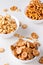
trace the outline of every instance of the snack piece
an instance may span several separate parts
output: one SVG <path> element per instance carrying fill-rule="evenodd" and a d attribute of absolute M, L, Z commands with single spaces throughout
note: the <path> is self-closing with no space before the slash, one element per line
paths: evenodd
<path fill-rule="evenodd" d="M 33 50 L 33 55 L 35 56 L 39 56 L 39 54 L 40 54 L 38 50 L 34 49 Z"/>
<path fill-rule="evenodd" d="M 18 9 L 17 6 L 13 6 L 9 8 L 11 9 L 9 10 L 14 11 Z"/>
<path fill-rule="evenodd" d="M 34 59 L 33 58 L 34 56 L 30 53 L 28 55 L 28 60 Z"/>
<path fill-rule="evenodd" d="M 27 52 L 23 51 L 25 52 L 22 52 L 21 56 L 25 59 L 27 56 Z"/>
<path fill-rule="evenodd" d="M 16 6 L 11 6 L 10 9 L 12 11 L 18 11 L 16 12 L 20 11 L 21 13 L 21 9 L 20 9 Z"/>
<path fill-rule="evenodd" d="M 34 48 L 34 44 L 32 43 L 30 43 L 30 48 L 34 49 L 32 48 Z"/>
<path fill-rule="evenodd" d="M 38 42 L 34 42 L 34 49 L 35 47 L 37 50 L 40 45 L 40 43 Z"/>
<path fill-rule="evenodd" d="M 3 64 L 6 65 L 10 65 L 8 64 Z"/>
<path fill-rule="evenodd" d="M 39 36 L 34 32 L 32 34 L 31 32 L 31 37 L 34 39 L 38 39 Z"/>
<path fill-rule="evenodd" d="M 22 50 L 21 48 L 17 47 L 16 52 L 17 54 L 21 54 Z"/>
<path fill-rule="evenodd" d="M 15 37 L 19 37 L 21 35 L 17 33 L 14 34 Z"/>
<path fill-rule="evenodd" d="M 39 59 L 39 63 L 42 64 L 43 64 L 43 56 Z"/>
<path fill-rule="evenodd" d="M 12 45 L 11 46 L 11 50 L 14 50 L 16 46 Z"/>
<path fill-rule="evenodd" d="M 17 57 L 18 53 L 17 55 L 16 49 L 16 47 L 12 52 L 15 57 Z"/>
<path fill-rule="evenodd" d="M 7 12 L 9 10 L 7 9 L 3 9 L 4 12 Z"/>
<path fill-rule="evenodd" d="M 23 24 L 22 27 L 24 29 L 26 29 L 28 26 L 25 24 Z"/>
<path fill-rule="evenodd" d="M 16 21 L 12 18 L 11 17 L 10 15 L 2 16 L 0 14 L 0 34 L 8 34 L 15 31 L 17 27 Z"/>
<path fill-rule="evenodd" d="M 26 42 L 28 49 L 30 47 L 30 43 L 28 41 Z"/>
<path fill-rule="evenodd" d="M 0 48 L 0 53 L 2 53 L 6 50 L 4 48 Z"/>
<path fill-rule="evenodd" d="M 14 19 L 11 19 L 11 16 L 9 14 L 5 14 L 7 15 L 2 19 L 9 20 L 10 22 L 10 18 L 14 23 Z"/>
<path fill-rule="evenodd" d="M 42 20 L 43 18 L 43 2 L 42 4 L 40 0 L 31 0 L 29 4 L 26 8 L 26 12 L 25 13 L 27 17 L 32 19 L 35 20 Z"/>
<path fill-rule="evenodd" d="M 21 49 L 25 49 L 26 47 L 24 44 L 22 47 L 21 45 Z"/>
<path fill-rule="evenodd" d="M 25 50 L 28 54 L 31 53 L 32 53 L 32 49 L 30 48 L 25 48 Z M 23 50 L 24 50 L 24 49 L 23 48 Z"/>
<path fill-rule="evenodd" d="M 18 59 L 22 60 L 26 60 L 20 55 L 19 54 Z"/>
<path fill-rule="evenodd" d="M 25 42 L 23 39 L 19 39 L 18 43 L 17 41 L 17 46 L 24 46 Z"/>

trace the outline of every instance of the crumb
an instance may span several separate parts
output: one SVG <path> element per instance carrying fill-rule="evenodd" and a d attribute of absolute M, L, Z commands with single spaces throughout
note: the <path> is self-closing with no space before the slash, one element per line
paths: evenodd
<path fill-rule="evenodd" d="M 6 50 L 4 48 L 0 48 L 0 53 L 2 53 Z"/>
<path fill-rule="evenodd" d="M 23 24 L 22 27 L 23 29 L 27 29 L 28 26 L 25 24 Z"/>
<path fill-rule="evenodd" d="M 7 9 L 3 9 L 4 12 L 7 12 L 9 10 Z"/>

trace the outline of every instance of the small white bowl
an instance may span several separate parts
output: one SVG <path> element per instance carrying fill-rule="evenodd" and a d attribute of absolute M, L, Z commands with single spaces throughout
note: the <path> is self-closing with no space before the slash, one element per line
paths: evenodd
<path fill-rule="evenodd" d="M 43 23 L 43 19 L 41 20 L 33 20 L 25 15 L 25 16 L 29 21 L 37 24 L 40 23 L 38 24 L 42 23 Z M 27 6 L 24 11 L 25 13 L 27 9 Z M 29 5 L 28 3 L 27 5 Z M 30 3 L 30 2 L 29 1 L 29 3 Z"/>
<path fill-rule="evenodd" d="M 13 16 L 10 17 L 16 20 L 15 21 L 17 25 L 17 29 L 15 30 L 13 30 L 15 31 L 8 34 L 0 34 L 0 37 L 5 38 L 9 38 L 13 36 L 18 29 L 19 27 L 19 22 L 17 18 Z"/>
<path fill-rule="evenodd" d="M 26 64 L 24 63 L 29 63 L 33 61 L 39 57 L 34 57 L 33 59 L 29 60 L 21 60 L 15 57 L 12 52 L 10 52 L 11 56 L 12 57 L 14 61 L 20 62 Z M 33 41 L 23 38 L 24 40 L 28 40 L 28 41 L 33 43 L 35 41 Z M 39 53 L 40 52 L 40 48 L 38 48 Z M 17 40 L 16 41 L 14 44 L 16 44 Z M 11 50 L 10 49 L 10 51 L 11 51 Z"/>

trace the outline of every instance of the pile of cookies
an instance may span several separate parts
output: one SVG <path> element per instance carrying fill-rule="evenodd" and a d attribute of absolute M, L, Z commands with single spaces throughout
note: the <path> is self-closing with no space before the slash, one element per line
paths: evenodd
<path fill-rule="evenodd" d="M 0 15 L 0 34 L 7 34 L 13 32 L 17 29 L 17 25 L 15 20 L 9 15 L 4 16 Z"/>
<path fill-rule="evenodd" d="M 18 59 L 25 60 L 30 60 L 34 58 L 35 57 L 40 55 L 40 52 L 38 51 L 38 47 L 41 45 L 37 42 L 35 42 L 33 43 L 23 39 L 19 39 L 16 43 L 17 44 L 11 45 L 12 54 L 13 52 L 14 56 L 18 58 Z"/>
<path fill-rule="evenodd" d="M 27 17 L 32 19 L 35 20 L 42 20 L 43 18 L 43 2 L 42 4 L 40 0 L 31 0 L 30 4 L 26 7 L 26 13 L 25 13 Z"/>

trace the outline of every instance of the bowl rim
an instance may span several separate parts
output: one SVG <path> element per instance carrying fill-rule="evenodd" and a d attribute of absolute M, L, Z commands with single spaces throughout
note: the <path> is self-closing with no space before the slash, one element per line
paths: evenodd
<path fill-rule="evenodd" d="M 34 23 L 38 23 L 36 24 L 40 23 L 43 23 L 43 19 L 41 20 L 34 20 L 30 18 L 29 18 L 25 15 L 26 18 L 30 21 Z"/>

